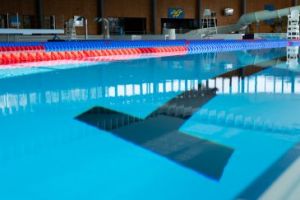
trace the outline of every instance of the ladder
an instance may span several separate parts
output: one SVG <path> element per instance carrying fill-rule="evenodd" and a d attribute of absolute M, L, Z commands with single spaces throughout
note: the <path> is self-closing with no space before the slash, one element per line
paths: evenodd
<path fill-rule="evenodd" d="M 75 23 L 74 19 L 69 19 L 66 23 L 66 33 L 69 39 L 72 40 L 76 39 L 76 30 Z"/>
<path fill-rule="evenodd" d="M 290 15 L 288 15 L 288 22 L 287 35 L 287 39 L 292 40 L 296 40 L 294 39 L 298 40 L 300 38 L 299 35 L 299 11 L 297 10 L 292 10 Z"/>
<path fill-rule="evenodd" d="M 202 21 L 201 26 L 202 29 L 207 28 L 207 34 L 210 35 L 216 34 L 218 33 L 217 28 L 217 20 L 215 12 L 213 12 L 209 9 L 205 9 L 204 12 Z"/>

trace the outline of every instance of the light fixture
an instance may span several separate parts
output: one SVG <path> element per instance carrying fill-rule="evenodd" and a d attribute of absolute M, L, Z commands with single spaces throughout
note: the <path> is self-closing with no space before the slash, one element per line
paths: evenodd
<path fill-rule="evenodd" d="M 227 16 L 232 16 L 234 13 L 234 9 L 232 8 L 225 8 L 224 11 L 224 15 Z"/>

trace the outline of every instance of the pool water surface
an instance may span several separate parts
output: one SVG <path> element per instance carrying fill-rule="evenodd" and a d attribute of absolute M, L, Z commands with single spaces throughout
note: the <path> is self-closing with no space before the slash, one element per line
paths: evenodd
<path fill-rule="evenodd" d="M 265 194 L 267 190 L 298 158 L 299 153 L 290 155 L 300 141 L 300 119 L 298 115 L 300 108 L 300 71 L 296 66 L 292 68 L 286 63 L 286 49 L 266 49 L 258 50 L 200 54 L 110 62 L 72 67 L 46 67 L 19 69 L 0 69 L 0 199 L 130 199 L 256 199 Z"/>

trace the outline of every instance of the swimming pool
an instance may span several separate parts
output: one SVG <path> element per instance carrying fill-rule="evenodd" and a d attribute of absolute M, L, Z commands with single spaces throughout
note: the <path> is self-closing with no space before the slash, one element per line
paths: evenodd
<path fill-rule="evenodd" d="M 272 185 L 298 158 L 297 145 L 300 140 L 300 121 L 299 117 L 300 83 L 299 70 L 286 64 L 286 50 L 282 48 L 244 51 L 206 53 L 198 54 L 100 63 L 92 66 L 87 65 L 66 69 L 51 67 L 0 70 L 0 199 L 235 199 L 239 198 L 256 199 L 261 196 L 269 198 L 273 195 Z M 298 193 L 290 187 L 288 197 L 292 199 Z M 288 195 L 282 191 L 281 195 Z"/>

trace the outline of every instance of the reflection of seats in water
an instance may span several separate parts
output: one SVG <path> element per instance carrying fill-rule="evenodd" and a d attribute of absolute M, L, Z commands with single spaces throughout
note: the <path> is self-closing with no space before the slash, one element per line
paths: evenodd
<path fill-rule="evenodd" d="M 279 133 L 285 134 L 300 135 L 300 126 L 296 125 L 290 126 L 279 123 L 275 123 L 270 120 L 261 118 L 260 116 L 255 117 L 239 114 L 224 111 L 224 110 L 205 109 L 201 109 L 199 113 L 196 114 L 194 119 L 202 123 L 228 127 L 234 128 L 254 130 L 257 131 L 263 131 Z"/>
<path fill-rule="evenodd" d="M 237 70 L 230 72 L 224 74 L 218 77 L 200 82 L 204 85 L 210 87 L 215 87 L 218 89 L 217 93 L 218 95 L 225 94 L 235 95 L 242 94 L 262 94 L 266 93 L 271 94 L 279 94 L 283 95 L 288 94 L 300 94 L 299 70 L 292 69 L 287 67 L 285 63 L 280 62 L 271 69 L 266 71 L 262 73 L 258 73 L 264 70 L 269 68 L 267 67 L 262 67 L 254 66 L 247 68 L 239 68 L 240 72 Z"/>
<path fill-rule="evenodd" d="M 197 90 L 193 90 L 184 92 L 171 100 L 149 115 L 146 119 L 153 118 L 157 117 L 158 115 L 162 115 L 184 119 L 186 119 L 192 116 L 192 114 L 196 112 L 201 104 L 203 104 L 215 95 L 216 91 L 215 89 L 202 88 L 199 86 L 201 89 Z M 97 115 L 97 126 L 103 129 L 108 131 L 119 128 L 129 125 L 137 123 L 143 120 L 140 118 L 128 115 L 121 115 L 119 112 L 108 109 L 101 107 L 95 107 L 84 114 L 89 118 L 88 121 L 95 119 L 94 116 Z"/>
<path fill-rule="evenodd" d="M 17 112 L 27 112 L 29 109 L 34 110 L 35 106 L 42 104 L 53 105 L 53 106 L 68 102 L 83 103 L 89 101 L 99 100 L 109 98 L 111 103 L 119 103 L 124 101 L 137 104 L 146 103 L 154 103 L 164 99 L 169 100 L 175 93 L 192 90 L 197 90 L 197 87 L 199 80 L 193 79 L 170 79 L 153 82 L 131 83 L 129 82 L 117 84 L 112 84 L 105 86 L 93 85 L 89 87 L 77 88 L 66 88 L 59 90 L 52 88 L 40 92 L 28 91 L 28 93 L 23 92 L 19 93 L 11 93 L 7 92 L 4 94 L 0 95 L 0 110 L 2 115 L 13 114 Z M 224 89 L 233 88 L 237 88 L 239 84 L 245 82 L 244 87 L 249 86 L 250 82 L 249 79 L 242 80 L 243 78 L 259 72 L 263 70 L 268 66 L 272 66 L 274 61 L 260 63 L 264 66 L 248 66 L 243 68 L 233 69 L 229 71 L 222 71 L 217 77 L 201 81 L 202 86 L 212 88 L 216 87 L 218 90 L 218 94 L 224 94 Z M 211 85 L 207 82 L 217 82 L 221 80 L 221 84 L 215 84 Z M 236 93 L 247 93 L 246 89 L 241 91 L 237 91 Z M 238 83 L 231 80 L 238 78 Z M 40 98 L 41 96 L 45 96 L 45 98 Z M 231 83 L 226 85 L 225 82 Z"/>
<path fill-rule="evenodd" d="M 299 55 L 299 46 L 288 46 L 287 49 L 287 62 L 288 66 L 290 69 L 294 69 L 298 67 L 299 65 L 298 59 Z"/>
<path fill-rule="evenodd" d="M 193 90 L 185 92 L 170 101 L 152 114 L 152 116 L 161 115 L 171 116 L 180 118 L 185 119 L 191 117 L 193 113 L 194 113 L 198 110 L 199 106 L 200 103 L 203 102 L 207 101 L 215 92 L 216 94 L 216 89 L 212 89 L 204 88 L 200 85 L 198 90 Z"/>
<path fill-rule="evenodd" d="M 231 148 L 214 143 L 182 133 L 178 130 L 185 121 L 200 107 L 215 96 L 215 89 L 204 89 L 197 91 L 191 91 L 185 92 L 170 101 L 152 113 L 144 120 L 122 113 L 98 107 L 92 109 L 78 116 L 77 119 L 81 121 L 104 130 L 109 131 L 116 136 L 169 159 L 179 164 L 209 177 L 219 180 L 227 163 L 233 152 Z"/>

